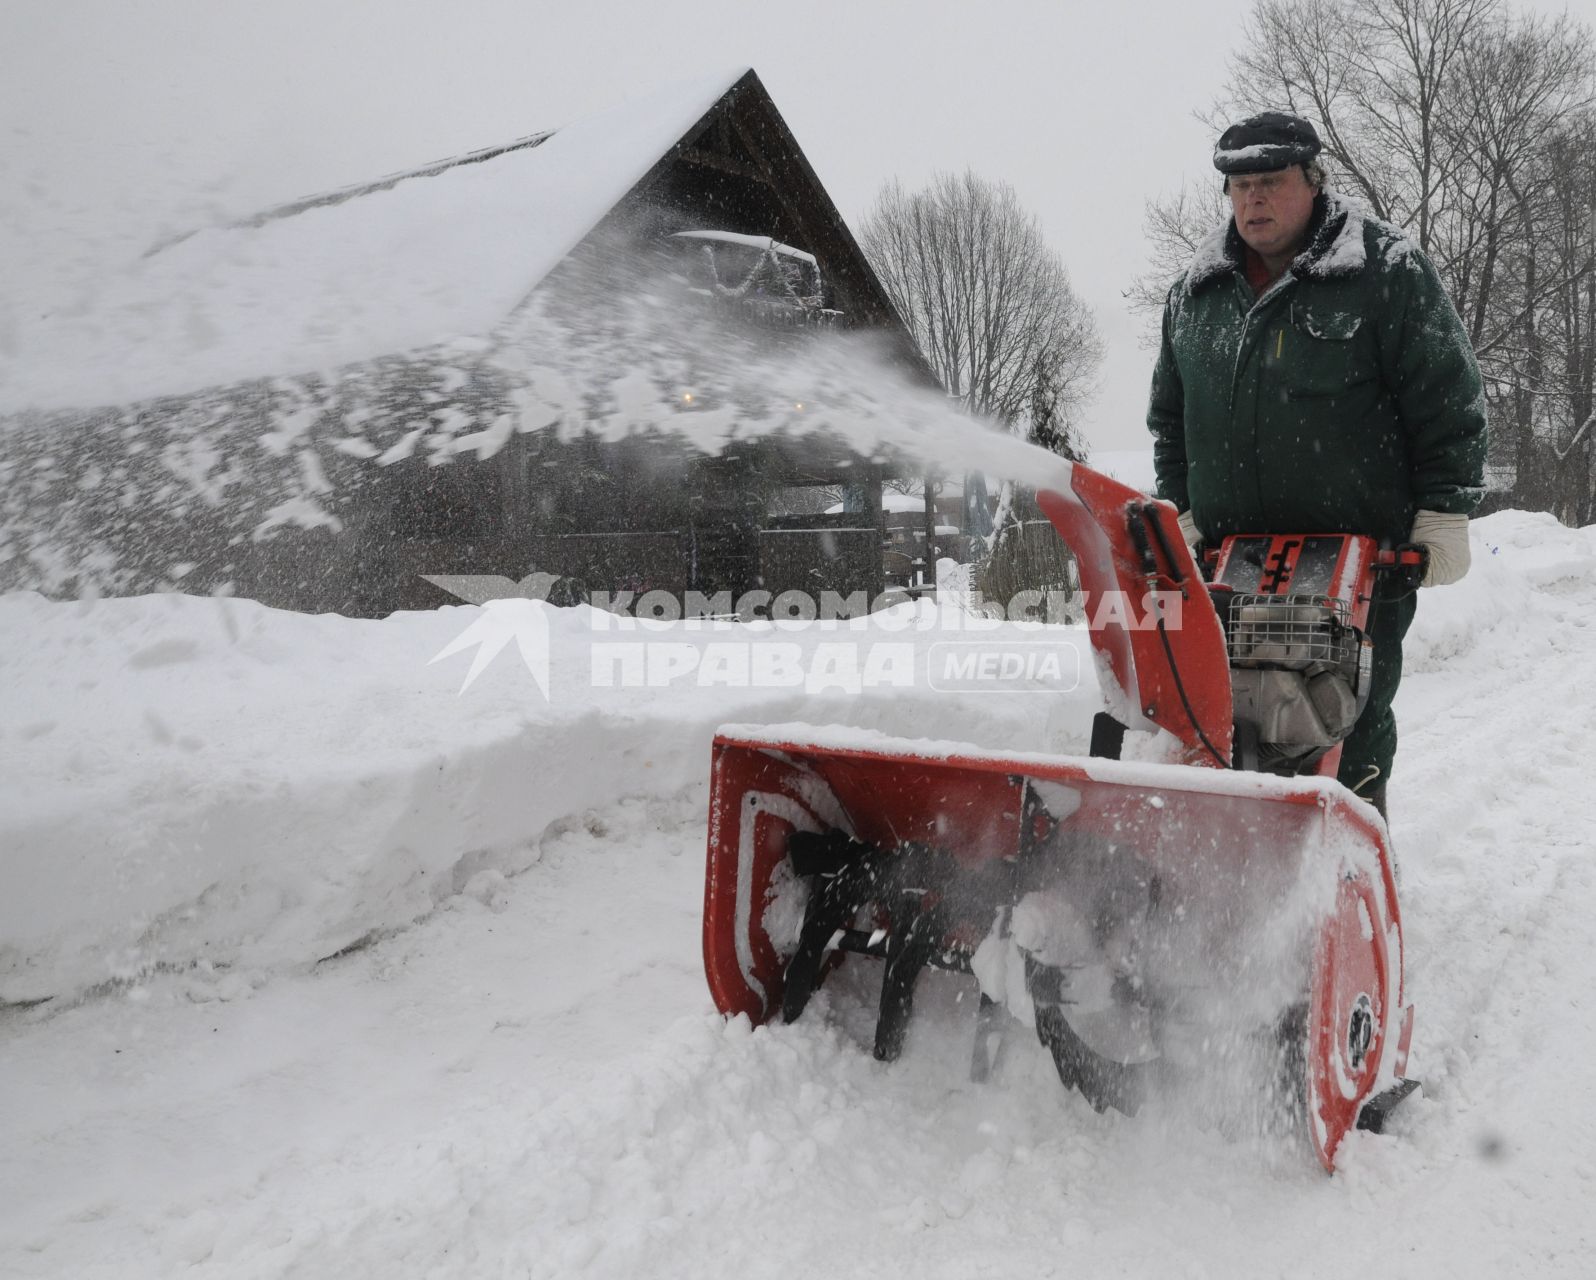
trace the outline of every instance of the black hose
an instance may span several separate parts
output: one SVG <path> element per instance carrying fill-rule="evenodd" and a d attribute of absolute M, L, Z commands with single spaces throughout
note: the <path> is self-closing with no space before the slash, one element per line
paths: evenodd
<path fill-rule="evenodd" d="M 1208 738 L 1198 720 L 1189 700 L 1175 660 L 1164 620 L 1160 617 L 1157 624 L 1157 629 L 1184 709 L 1193 728 L 1203 745 L 1221 768 L 1229 769 L 1233 767 L 1232 762 L 1226 759 Z"/>

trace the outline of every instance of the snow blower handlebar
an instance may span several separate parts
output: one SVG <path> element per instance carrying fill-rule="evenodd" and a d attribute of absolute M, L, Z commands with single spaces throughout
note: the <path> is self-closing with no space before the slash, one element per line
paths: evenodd
<path fill-rule="evenodd" d="M 1389 575 L 1388 581 L 1394 584 L 1394 595 L 1398 598 L 1411 594 L 1419 589 L 1428 570 L 1429 552 L 1427 547 L 1414 544 L 1404 544 L 1394 549 L 1383 549 L 1377 553 L 1374 564 L 1376 570 Z"/>

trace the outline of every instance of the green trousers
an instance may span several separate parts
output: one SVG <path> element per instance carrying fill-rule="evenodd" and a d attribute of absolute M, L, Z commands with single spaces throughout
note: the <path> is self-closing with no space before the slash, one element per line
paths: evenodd
<path fill-rule="evenodd" d="M 1391 706 L 1402 676 L 1402 643 L 1416 612 L 1416 593 L 1410 592 L 1400 599 L 1382 600 L 1377 597 L 1371 608 L 1367 630 L 1373 643 L 1371 689 L 1369 699 L 1350 736 L 1345 741 L 1338 773 L 1338 781 L 1366 798 L 1390 778 L 1397 744 L 1397 725 Z"/>

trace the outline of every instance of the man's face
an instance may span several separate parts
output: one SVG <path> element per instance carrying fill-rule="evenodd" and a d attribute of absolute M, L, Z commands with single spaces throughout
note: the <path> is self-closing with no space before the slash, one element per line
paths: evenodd
<path fill-rule="evenodd" d="M 1301 244 L 1311 217 L 1316 191 L 1307 181 L 1300 166 L 1294 165 L 1286 169 L 1256 174 L 1230 176 L 1228 190 L 1238 230 L 1244 242 L 1265 258 L 1290 254 Z"/>

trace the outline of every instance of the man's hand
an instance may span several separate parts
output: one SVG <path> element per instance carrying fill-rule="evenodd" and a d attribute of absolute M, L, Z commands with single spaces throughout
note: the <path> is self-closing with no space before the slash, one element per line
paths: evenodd
<path fill-rule="evenodd" d="M 1416 514 L 1409 541 L 1426 549 L 1428 553 L 1427 568 L 1421 585 L 1425 587 L 1446 585 L 1457 582 L 1465 575 L 1470 565 L 1470 554 L 1468 532 L 1468 516 L 1420 510 Z"/>
<path fill-rule="evenodd" d="M 1196 526 L 1190 510 L 1178 513 L 1178 524 L 1184 540 L 1189 548 L 1195 550 L 1198 544 L 1202 542 L 1202 535 Z"/>

